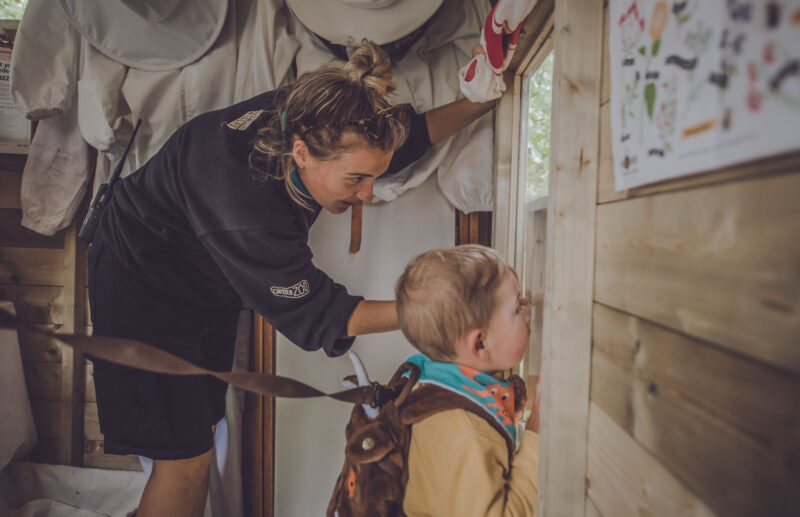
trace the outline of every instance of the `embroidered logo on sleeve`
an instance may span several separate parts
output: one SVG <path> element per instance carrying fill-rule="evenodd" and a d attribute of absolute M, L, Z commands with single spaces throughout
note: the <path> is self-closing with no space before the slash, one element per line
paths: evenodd
<path fill-rule="evenodd" d="M 307 280 L 302 280 L 291 287 L 282 287 L 274 286 L 270 288 L 271 293 L 276 296 L 295 299 L 303 297 L 309 293 L 309 284 Z"/>
<path fill-rule="evenodd" d="M 258 110 L 256 111 L 249 111 L 235 120 L 230 122 L 226 124 L 227 127 L 234 130 L 239 130 L 243 131 L 247 129 L 265 110 Z"/>

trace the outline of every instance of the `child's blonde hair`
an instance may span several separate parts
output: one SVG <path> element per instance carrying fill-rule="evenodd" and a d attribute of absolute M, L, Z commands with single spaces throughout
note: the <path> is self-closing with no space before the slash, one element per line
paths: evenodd
<path fill-rule="evenodd" d="M 508 272 L 517 276 L 494 249 L 480 245 L 463 245 L 452 248 L 434 249 L 421 254 L 409 263 L 397 282 L 395 292 L 400 329 L 413 346 L 434 360 L 447 361 L 454 357 L 454 343 L 472 329 L 487 327 L 496 307 L 498 288 Z"/>

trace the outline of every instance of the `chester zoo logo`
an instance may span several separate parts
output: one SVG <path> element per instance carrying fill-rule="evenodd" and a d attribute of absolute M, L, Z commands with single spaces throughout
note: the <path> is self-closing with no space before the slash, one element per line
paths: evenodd
<path fill-rule="evenodd" d="M 274 286 L 270 288 L 272 294 L 276 296 L 294 299 L 304 297 L 309 291 L 309 284 L 307 280 L 302 280 L 295 285 L 288 287 L 280 287 Z"/>

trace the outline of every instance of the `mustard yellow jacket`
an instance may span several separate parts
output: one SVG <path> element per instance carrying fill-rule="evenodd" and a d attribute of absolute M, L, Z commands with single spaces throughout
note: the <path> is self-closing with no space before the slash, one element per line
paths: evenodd
<path fill-rule="evenodd" d="M 404 511 L 408 517 L 498 517 L 502 516 L 531 517 L 535 515 L 537 500 L 538 434 L 532 431 L 525 431 L 519 448 L 510 465 L 505 439 L 481 417 L 460 409 L 454 409 L 439 413 L 413 425 L 408 461 L 409 477 L 404 500 Z"/>

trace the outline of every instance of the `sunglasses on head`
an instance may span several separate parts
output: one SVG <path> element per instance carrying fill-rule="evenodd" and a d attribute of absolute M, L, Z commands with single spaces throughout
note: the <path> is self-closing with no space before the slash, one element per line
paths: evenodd
<path fill-rule="evenodd" d="M 379 110 L 370 116 L 352 121 L 317 126 L 313 126 L 305 130 L 304 134 L 317 129 L 340 128 L 345 128 L 349 127 L 356 128 L 359 133 L 363 133 L 373 140 L 379 140 L 381 135 L 385 133 L 390 124 L 402 124 L 404 120 L 406 104 L 397 104 Z"/>

